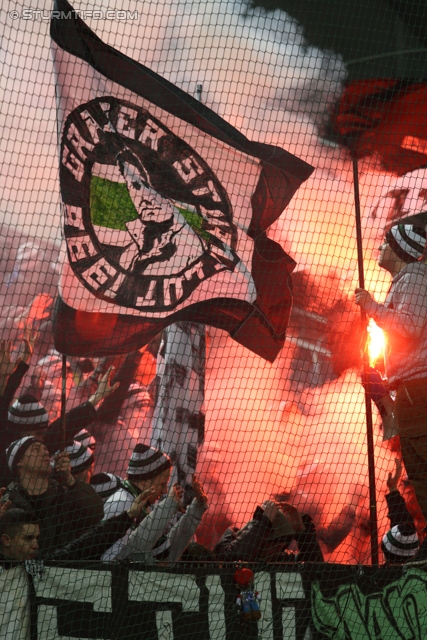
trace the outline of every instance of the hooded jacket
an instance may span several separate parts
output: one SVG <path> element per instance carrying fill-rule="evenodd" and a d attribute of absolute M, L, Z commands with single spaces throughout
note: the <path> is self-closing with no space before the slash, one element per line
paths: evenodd
<path fill-rule="evenodd" d="M 422 378 L 427 376 L 427 264 L 420 262 L 416 262 L 407 265 L 393 278 L 391 287 L 384 303 L 372 302 L 366 312 L 374 319 L 377 325 L 387 333 L 387 349 L 385 357 L 387 379 L 391 388 L 395 388 L 400 381 Z"/>

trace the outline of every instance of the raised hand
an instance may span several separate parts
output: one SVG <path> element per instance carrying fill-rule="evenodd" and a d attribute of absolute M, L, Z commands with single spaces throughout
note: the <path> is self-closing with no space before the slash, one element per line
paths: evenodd
<path fill-rule="evenodd" d="M 391 472 L 388 473 L 387 486 L 390 492 L 398 490 L 398 483 L 400 479 L 402 471 L 402 462 L 400 458 L 395 458 L 395 470 L 394 474 Z"/>
<path fill-rule="evenodd" d="M 54 467 L 55 473 L 59 474 L 64 478 L 64 482 L 70 487 L 74 485 L 76 481 L 72 474 L 72 471 L 69 456 L 67 452 L 62 452 L 55 456 L 55 463 Z"/>
<path fill-rule="evenodd" d="M 278 512 L 278 507 L 274 501 L 270 500 L 266 500 L 261 506 L 264 511 L 264 515 L 269 518 L 270 522 L 274 522 L 273 521 Z"/>
<path fill-rule="evenodd" d="M 118 388 L 121 382 L 117 382 L 113 385 L 111 385 L 111 379 L 115 368 L 111 365 L 105 374 L 99 376 L 98 381 L 98 385 L 97 389 L 93 395 L 89 398 L 89 402 L 95 407 L 103 400 L 106 398 Z"/>
<path fill-rule="evenodd" d="M 195 497 L 199 505 L 206 505 L 208 501 L 208 497 L 204 491 L 204 489 L 202 483 L 197 479 L 196 475 L 193 475 L 193 478 L 192 487 L 195 494 Z"/>
<path fill-rule="evenodd" d="M 11 502 L 10 500 L 3 503 L 0 502 L 0 518 L 1 519 L 6 512 L 12 505 L 12 500 Z M 3 497 L 7 490 L 4 486 L 3 488 L 0 489 L 0 501 Z"/>
<path fill-rule="evenodd" d="M 176 501 L 178 505 L 178 509 L 183 512 L 185 511 L 182 501 L 184 494 L 184 490 L 176 481 L 171 487 L 169 491 L 169 497 L 171 497 Z"/>
<path fill-rule="evenodd" d="M 131 506 L 127 511 L 128 514 L 131 519 L 135 519 L 139 517 L 143 508 L 150 499 L 152 497 L 155 495 L 155 491 L 154 487 L 150 487 L 150 488 L 140 493 L 135 499 Z"/>

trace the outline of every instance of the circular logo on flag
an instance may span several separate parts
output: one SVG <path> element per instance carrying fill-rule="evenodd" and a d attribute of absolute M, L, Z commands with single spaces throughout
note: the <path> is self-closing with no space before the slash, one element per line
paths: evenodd
<path fill-rule="evenodd" d="M 231 204 L 225 190 L 204 158 L 145 109 L 129 102 L 110 97 L 103 97 L 81 105 L 68 116 L 64 126 L 61 143 L 61 190 L 64 212 L 64 230 L 71 267 L 78 278 L 95 296 L 116 304 L 137 309 L 164 312 L 173 310 L 190 296 L 203 282 L 224 270 L 233 271 L 239 260 L 236 253 L 237 231 L 233 221 Z M 206 158 L 211 150 L 206 147 Z"/>

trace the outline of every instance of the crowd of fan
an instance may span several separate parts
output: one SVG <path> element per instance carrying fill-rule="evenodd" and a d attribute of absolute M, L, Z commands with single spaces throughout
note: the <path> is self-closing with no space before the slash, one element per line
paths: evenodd
<path fill-rule="evenodd" d="M 11 344 L 0 341 L 0 453 L 2 457 L 0 491 L 0 584 L 0 631 L 7 634 L 17 628 L 21 629 L 24 637 L 30 637 L 31 618 L 30 593 L 34 572 L 43 573 L 44 562 L 67 561 L 142 562 L 148 566 L 159 562 L 173 567 L 177 561 L 204 563 L 268 562 L 273 563 L 289 562 L 322 563 L 323 559 L 313 522 L 307 514 L 300 515 L 294 506 L 268 499 L 256 509 L 252 519 L 241 529 L 227 529 L 213 550 L 196 543 L 197 529 L 208 506 L 208 498 L 199 480 L 193 476 L 190 500 L 184 501 L 184 489 L 176 483 L 170 486 L 172 461 L 165 453 L 142 442 L 136 443 L 128 457 L 125 478 L 118 474 L 115 467 L 94 474 L 97 441 L 91 431 L 105 402 L 124 382 L 127 391 L 135 382 L 124 377 L 112 383 L 112 368 L 98 377 L 98 383 L 87 399 L 67 412 L 64 420 L 60 417 L 51 421 L 40 397 L 19 390 L 33 351 L 33 341 L 27 332 L 15 359 Z M 414 522 L 397 487 L 402 467 L 397 463 L 395 473 L 389 473 L 387 498 L 391 528 L 384 537 L 382 547 L 386 560 L 391 563 L 404 562 L 416 553 L 419 543 Z"/>
<path fill-rule="evenodd" d="M 40 397 L 46 387 L 38 385 L 39 394 L 19 393 L 22 380 L 28 372 L 34 341 L 26 331 L 17 356 L 13 357 L 12 346 L 4 341 L 0 342 L 0 453 L 1 457 L 0 562 L 6 564 L 41 557 L 52 558 L 59 554 L 76 559 L 94 558 L 110 562 L 127 558 L 146 563 L 163 562 L 171 565 L 179 560 L 228 562 L 245 561 L 287 562 L 323 562 L 312 519 L 306 513 L 301 516 L 293 506 L 268 500 L 256 509 L 252 519 L 242 529 L 227 529 L 213 550 L 196 543 L 196 531 L 208 506 L 208 499 L 200 482 L 194 477 L 191 489 L 192 500 L 184 500 L 184 490 L 176 483 L 169 487 L 172 463 L 167 454 L 138 441 L 128 457 L 126 473 L 119 475 L 113 466 L 95 474 L 96 439 L 90 429 L 96 422 L 103 401 L 114 396 L 122 382 L 131 395 L 137 383 L 130 377 L 112 380 L 112 367 L 97 377 L 97 384 L 88 399 L 69 410 L 64 421 L 60 417 L 51 421 Z M 419 545 L 414 523 L 398 490 L 399 469 L 389 477 L 389 492 L 387 499 L 392 527 L 383 540 L 383 552 L 389 562 L 403 561 L 415 553 Z M 55 357 L 57 364 L 61 355 L 52 353 L 32 367 L 46 381 L 40 370 Z M 80 385 L 84 385 L 93 368 L 86 366 L 86 378 L 80 373 Z M 299 552 L 291 554 L 288 549 L 292 542 Z M 24 533 L 28 528 L 32 531 L 31 544 Z"/>

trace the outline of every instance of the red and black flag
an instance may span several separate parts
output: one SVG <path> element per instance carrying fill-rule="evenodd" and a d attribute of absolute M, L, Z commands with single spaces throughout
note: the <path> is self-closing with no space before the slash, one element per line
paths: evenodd
<path fill-rule="evenodd" d="M 72 355 L 98 356 L 135 350 L 144 345 L 169 324 L 187 319 L 227 330 L 234 339 L 272 362 L 283 345 L 291 306 L 291 275 L 296 263 L 266 234 L 269 227 L 280 215 L 302 182 L 312 173 L 312 167 L 284 150 L 249 140 L 204 105 L 147 68 L 103 43 L 78 17 L 66 0 L 56 0 L 51 25 L 51 33 L 57 88 L 60 135 L 60 183 L 66 248 L 54 323 L 55 346 L 60 352 Z"/>
<path fill-rule="evenodd" d="M 332 112 L 332 120 L 335 131 L 340 137 L 342 143 L 349 148 L 354 157 L 361 158 L 368 156 L 377 156 L 385 170 L 400 176 L 420 168 L 427 166 L 427 84 L 404 80 L 382 79 L 371 79 L 350 82 Z"/>

